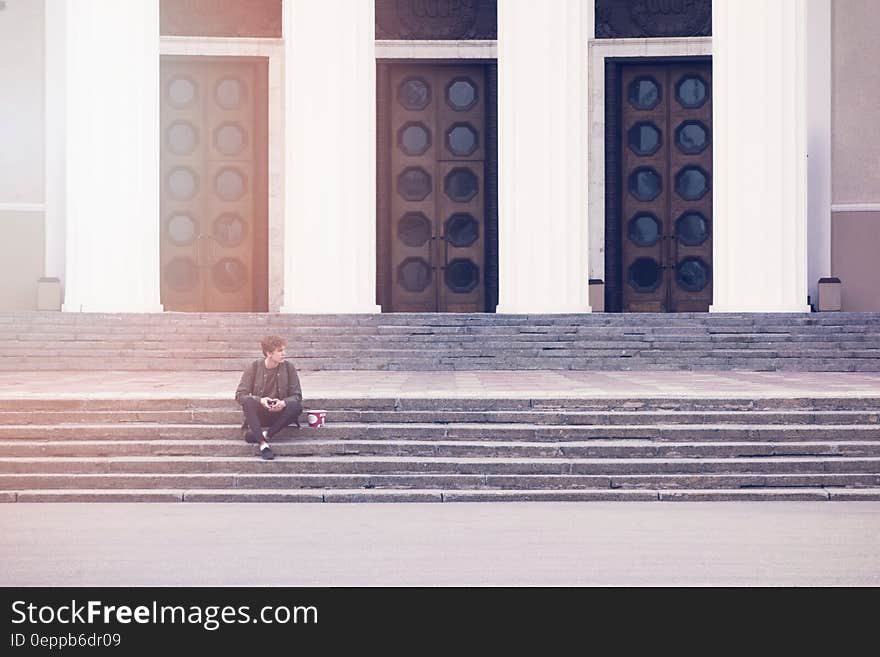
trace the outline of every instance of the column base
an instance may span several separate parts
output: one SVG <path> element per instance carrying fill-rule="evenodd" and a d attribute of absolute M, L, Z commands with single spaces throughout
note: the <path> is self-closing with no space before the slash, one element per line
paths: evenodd
<path fill-rule="evenodd" d="M 328 307 L 326 304 L 322 305 L 299 305 L 282 305 L 278 312 L 281 314 L 303 314 L 326 315 L 349 314 L 381 314 L 381 306 L 373 304 L 369 304 L 343 308 L 333 307 Z"/>
<path fill-rule="evenodd" d="M 61 307 L 62 312 L 102 313 L 103 314 L 124 314 L 128 313 L 145 314 L 164 313 L 164 307 L 160 304 L 144 306 L 129 306 L 110 304 L 79 304 L 77 305 L 65 303 Z"/>
<path fill-rule="evenodd" d="M 747 304 L 739 305 L 726 305 L 712 304 L 709 309 L 709 313 L 762 313 L 766 314 L 773 313 L 810 313 L 811 309 L 809 305 L 775 306 L 761 307 L 751 306 Z"/>
<path fill-rule="evenodd" d="M 557 314 L 562 315 L 572 315 L 587 314 L 592 312 L 591 306 L 544 306 L 536 305 L 525 308 L 514 304 L 500 304 L 496 307 L 495 314 L 541 315 Z"/>

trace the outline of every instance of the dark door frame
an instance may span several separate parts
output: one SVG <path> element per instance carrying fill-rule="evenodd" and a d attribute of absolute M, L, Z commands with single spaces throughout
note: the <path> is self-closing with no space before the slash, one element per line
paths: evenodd
<path fill-rule="evenodd" d="M 392 191 L 390 146 L 393 142 L 390 126 L 389 108 L 393 98 L 390 87 L 389 76 L 390 68 L 396 65 L 460 65 L 465 64 L 484 65 L 486 73 L 486 132 L 485 193 L 485 272 L 484 276 L 486 312 L 494 312 L 498 302 L 498 162 L 497 134 L 498 118 L 498 79 L 496 59 L 421 59 L 383 59 L 377 61 L 376 81 L 377 89 L 376 174 L 377 178 L 376 209 L 376 303 L 381 306 L 383 312 L 389 312 L 391 303 L 390 238 L 391 233 L 390 198 Z"/>
<path fill-rule="evenodd" d="M 621 68 L 629 64 L 661 64 L 684 61 L 695 62 L 711 62 L 711 56 L 700 55 L 696 56 L 605 58 L 605 142 L 604 146 L 605 154 L 605 312 L 622 312 L 623 288 L 622 240 L 623 220 L 621 215 L 623 187 L 621 161 L 622 152 L 621 117 L 622 92 L 621 87 Z"/>

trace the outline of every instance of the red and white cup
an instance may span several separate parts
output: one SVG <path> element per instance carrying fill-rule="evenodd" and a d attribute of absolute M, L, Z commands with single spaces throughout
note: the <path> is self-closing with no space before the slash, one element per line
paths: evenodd
<path fill-rule="evenodd" d="M 308 426 L 314 428 L 319 428 L 325 426 L 327 410 L 306 410 Z"/>

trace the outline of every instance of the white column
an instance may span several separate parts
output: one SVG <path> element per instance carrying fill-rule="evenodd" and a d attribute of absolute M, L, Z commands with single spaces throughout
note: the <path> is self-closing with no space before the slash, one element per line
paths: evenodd
<path fill-rule="evenodd" d="M 159 291 L 159 0 L 64 0 L 66 47 L 66 187 L 65 194 L 66 234 L 66 290 L 63 310 L 93 312 L 160 312 Z M 48 9 L 58 0 L 48 0 Z"/>
<path fill-rule="evenodd" d="M 375 174 L 376 106 L 374 34 L 374 3 L 360 0 L 284 0 L 285 80 L 285 205 L 284 300 L 281 313 L 376 313 L 382 311 L 376 303 L 376 185 Z"/>
<path fill-rule="evenodd" d="M 808 289 L 812 303 L 818 306 L 818 279 L 831 276 L 831 41 L 831 3 L 826 0 L 807 0 L 807 84 L 808 220 Z"/>
<path fill-rule="evenodd" d="M 807 188 L 805 0 L 713 0 L 713 107 L 714 157 L 713 312 L 807 312 Z"/>
<path fill-rule="evenodd" d="M 532 0 L 498 0 L 499 153 L 499 313 L 589 313 L 588 288 L 587 155 L 587 30 L 588 10 L 586 0 L 557 0 L 537 3 Z"/>

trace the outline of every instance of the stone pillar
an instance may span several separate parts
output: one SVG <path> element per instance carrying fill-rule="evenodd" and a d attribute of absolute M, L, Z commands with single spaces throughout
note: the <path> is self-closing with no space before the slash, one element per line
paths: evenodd
<path fill-rule="evenodd" d="M 532 0 L 498 0 L 499 175 L 499 313 L 577 313 L 590 311 L 588 296 L 587 139 L 587 31 L 588 9 L 586 0 L 557 0 L 537 3 Z"/>
<path fill-rule="evenodd" d="M 812 303 L 818 308 L 818 279 L 831 276 L 831 201 L 831 64 L 832 60 L 831 39 L 831 3 L 826 0 L 807 0 L 807 93 L 808 211 L 808 288 Z"/>
<path fill-rule="evenodd" d="M 281 313 L 376 313 L 382 311 L 376 303 L 376 106 L 374 34 L 374 3 L 358 0 L 284 0 L 285 80 L 285 175 L 284 298 Z"/>
<path fill-rule="evenodd" d="M 64 99 L 66 103 L 64 137 L 66 155 L 64 201 L 66 226 L 65 285 L 64 310 L 91 312 L 161 312 L 159 298 L 159 1 L 151 0 L 47 0 L 47 12 L 63 13 L 66 61 Z"/>
<path fill-rule="evenodd" d="M 713 34 L 714 230 L 713 241 L 714 297 L 712 312 L 807 312 L 807 189 L 805 0 L 713 0 Z"/>

